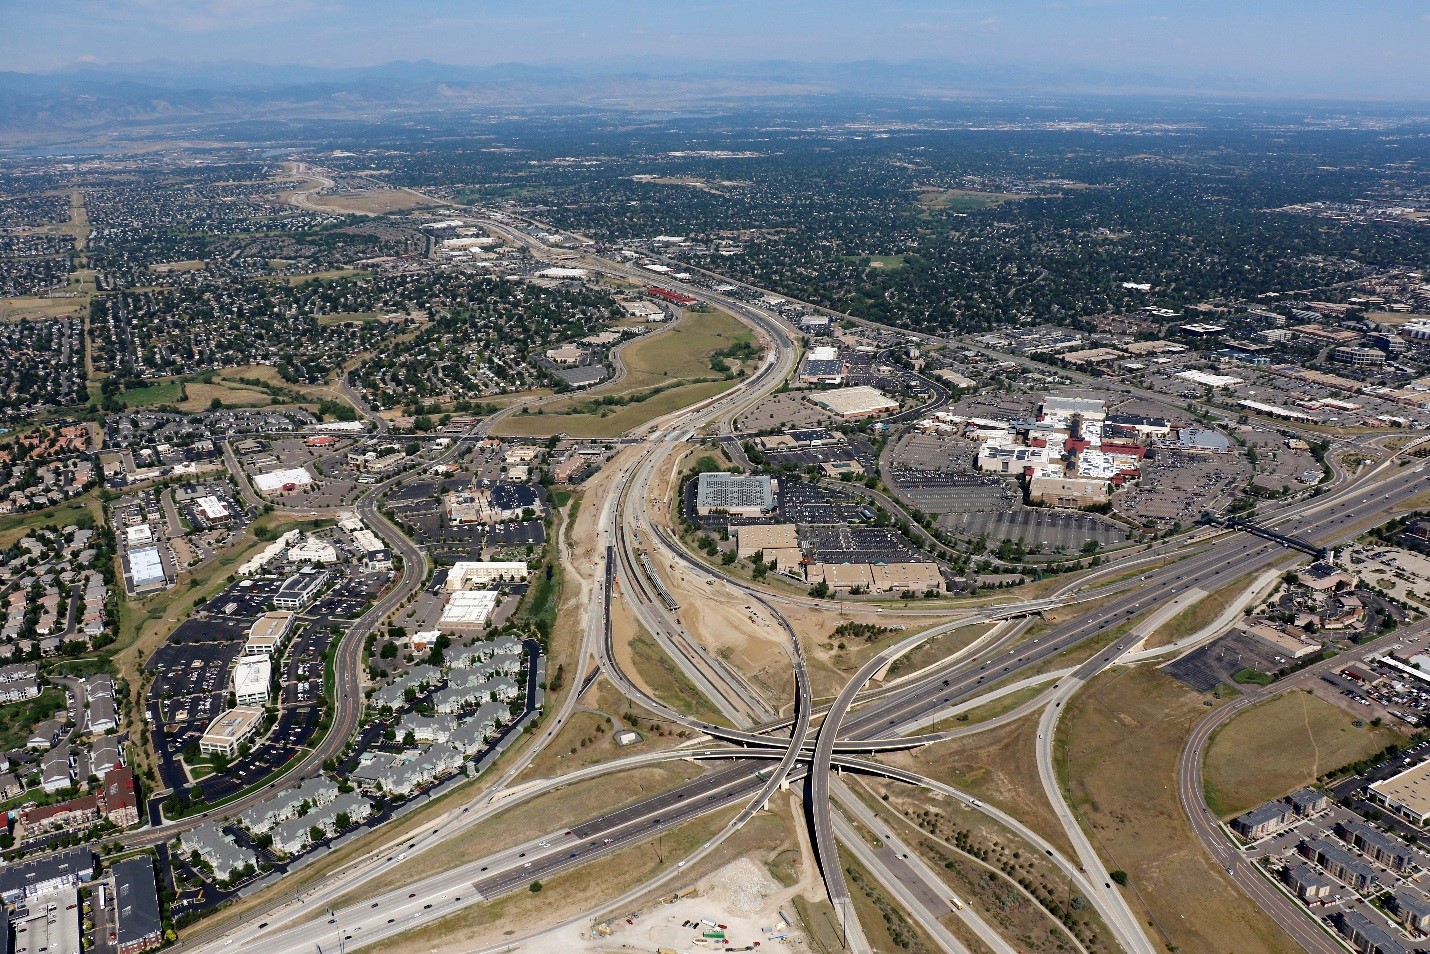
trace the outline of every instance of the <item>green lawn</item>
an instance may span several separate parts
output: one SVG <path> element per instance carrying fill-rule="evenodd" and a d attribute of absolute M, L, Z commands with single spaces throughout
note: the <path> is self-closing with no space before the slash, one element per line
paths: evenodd
<path fill-rule="evenodd" d="M 35 725 L 64 711 L 66 707 L 66 691 L 58 686 L 48 686 L 35 698 L 0 706 L 0 753 L 23 747 Z"/>
<path fill-rule="evenodd" d="M 90 491 L 77 497 L 50 508 L 0 517 L 0 548 L 7 547 L 34 528 L 45 526 L 62 526 L 75 523 L 83 516 L 89 516 L 97 524 L 102 522 L 96 491 Z"/>
<path fill-rule="evenodd" d="M 120 403 L 129 408 L 166 404 L 176 404 L 181 400 L 182 385 L 175 380 L 132 389 L 119 394 Z"/>

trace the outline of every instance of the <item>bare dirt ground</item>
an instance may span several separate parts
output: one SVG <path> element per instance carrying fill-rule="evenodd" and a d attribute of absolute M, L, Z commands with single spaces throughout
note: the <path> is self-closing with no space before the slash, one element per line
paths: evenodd
<path fill-rule="evenodd" d="M 360 214 L 377 215 L 437 205 L 436 201 L 416 192 L 406 189 L 372 189 L 367 191 L 334 195 L 323 195 L 313 196 L 308 199 L 308 207 L 327 210 L 345 214 Z"/>
<path fill-rule="evenodd" d="M 784 926 L 779 914 L 781 901 L 801 892 L 802 886 L 786 887 L 779 861 L 795 849 L 791 812 L 782 807 L 756 816 L 708 857 L 686 868 L 683 879 L 674 880 L 618 912 L 606 912 L 523 943 L 512 943 L 511 951 L 526 954 L 563 954 L 585 952 L 655 951 L 663 942 L 646 940 L 671 935 L 674 950 L 724 949 L 690 944 L 701 932 L 679 927 L 685 921 L 705 918 L 728 925 L 727 935 L 740 950 L 757 940 L 773 949 L 777 944 L 761 928 Z M 647 882 L 716 832 L 734 814 L 732 810 L 695 821 L 664 836 L 662 850 L 653 840 L 545 882 L 540 895 L 521 891 L 396 938 L 387 947 L 389 954 L 460 954 L 596 910 L 602 899 Z M 609 921 L 610 935 L 592 935 L 596 924 Z M 791 932 L 789 950 L 808 950 L 795 945 L 798 930 Z M 799 924 L 792 905 L 783 906 L 789 918 Z"/>

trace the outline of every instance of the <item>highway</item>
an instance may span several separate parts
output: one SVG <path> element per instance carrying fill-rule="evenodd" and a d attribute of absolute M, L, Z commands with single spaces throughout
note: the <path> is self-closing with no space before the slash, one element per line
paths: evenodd
<path fill-rule="evenodd" d="M 1268 880 L 1268 876 L 1247 859 L 1232 843 L 1227 833 L 1208 807 L 1203 782 L 1203 770 L 1206 751 L 1216 731 L 1239 713 L 1274 696 L 1306 686 L 1327 673 L 1346 665 L 1346 659 L 1337 657 L 1317 663 L 1266 687 L 1250 687 L 1237 699 L 1215 709 L 1198 723 L 1185 743 L 1178 765 L 1177 782 L 1178 798 L 1183 811 L 1202 845 L 1215 860 L 1226 869 L 1228 877 L 1244 891 L 1304 949 L 1312 954 L 1343 954 L 1344 948 L 1327 930 Z M 1363 656 L 1409 640 L 1422 639 L 1430 630 L 1430 617 L 1357 647 L 1357 656 Z"/>
<path fill-rule="evenodd" d="M 384 895 L 370 905 L 338 912 L 333 921 L 280 926 L 307 914 L 297 905 L 277 920 L 241 928 L 210 945 L 215 951 L 238 940 L 276 954 L 308 952 L 325 940 L 367 946 L 466 905 L 522 888 L 715 811 L 742 806 L 720 833 L 640 892 L 673 878 L 761 810 L 781 785 L 807 778 L 806 805 L 825 882 L 854 950 L 867 950 L 842 874 L 835 842 L 850 846 L 850 828 L 832 810 L 836 801 L 859 817 L 833 777 L 834 766 L 866 772 L 936 791 L 998 819 L 1052 859 L 1087 895 L 1124 951 L 1151 954 L 1152 945 L 1056 789 L 1051 773 L 1051 740 L 1064 702 L 1087 680 L 1136 649 L 1156 615 L 1282 560 L 1285 548 L 1247 535 L 1197 531 L 1205 546 L 1173 564 L 1082 597 L 1074 592 L 1089 579 L 1071 582 L 1051 598 L 1000 607 L 963 608 L 964 617 L 919 632 L 871 658 L 841 690 L 816 728 L 802 646 L 778 608 L 782 605 L 834 606 L 734 581 L 697 560 L 660 528 L 649 512 L 655 479 L 694 435 L 707 428 L 728 429 L 739 411 L 780 385 L 793 369 L 795 349 L 787 328 L 766 311 L 663 278 L 684 293 L 732 311 L 753 325 L 770 346 L 760 368 L 730 391 L 641 427 L 642 449 L 626 459 L 601 512 L 594 583 L 584 594 L 585 624 L 577 671 L 586 674 L 589 660 L 624 693 L 703 736 L 727 740 L 743 748 L 696 747 L 644 757 L 646 765 L 672 758 L 717 759 L 714 770 L 660 794 Z M 1049 675 L 1052 687 L 1040 696 L 1039 771 L 1077 852 L 1076 862 L 1066 858 L 1016 820 L 936 782 L 856 756 L 928 743 L 986 729 L 987 725 L 913 735 L 949 709 L 969 705 L 1090 641 L 1097 647 L 1069 673 Z M 686 631 L 643 562 L 643 553 L 659 551 L 660 561 L 675 561 L 756 601 L 785 631 L 793 678 L 793 709 L 788 717 Z M 1424 464 L 1401 467 L 1388 462 L 1354 479 L 1340 472 L 1329 493 L 1269 510 L 1259 521 L 1306 539 L 1334 540 L 1424 487 Z M 736 730 L 689 719 L 639 692 L 618 664 L 610 641 L 609 610 L 617 589 L 642 624 Z M 867 685 L 899 655 L 953 627 L 1035 614 L 1080 599 L 1097 599 L 1086 611 L 1029 639 L 1024 624 L 1003 631 L 914 675 L 869 692 Z M 636 764 L 632 759 L 513 789 L 509 785 L 571 713 L 579 693 L 572 690 L 542 734 L 485 794 L 412 845 L 414 851 L 516 807 L 535 795 Z M 951 950 L 961 950 L 936 920 L 947 913 L 935 877 L 896 850 L 865 853 L 854 851 L 919 924 Z M 582 260 L 606 272 L 644 282 L 651 278 L 632 267 L 588 257 Z M 383 870 L 373 855 L 360 875 L 340 878 L 344 892 Z M 540 244 L 510 225 L 490 224 L 491 230 L 528 245 Z M 1178 543 L 1137 558 L 1151 564 L 1177 548 Z M 984 942 L 1001 953 L 1007 945 L 995 934 Z M 1188 778 L 1200 779 L 1198 763 L 1187 768 Z M 511 408 L 482 425 L 485 432 Z M 949 608 L 927 611 L 947 619 Z"/>

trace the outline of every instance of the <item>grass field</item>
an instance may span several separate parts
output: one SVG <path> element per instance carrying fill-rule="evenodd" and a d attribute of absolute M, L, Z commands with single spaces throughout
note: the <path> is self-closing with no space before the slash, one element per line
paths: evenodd
<path fill-rule="evenodd" d="M 1208 713 L 1204 697 L 1155 669 L 1142 667 L 1108 671 L 1096 677 L 1069 702 L 1059 728 L 1055 752 L 1060 779 L 1088 837 L 1109 869 L 1126 871 L 1130 879 L 1123 891 L 1139 920 L 1147 925 L 1153 947 L 1188 954 L 1220 954 L 1255 951 L 1270 954 L 1293 954 L 1299 947 L 1225 876 L 1223 869 L 1203 850 L 1179 805 L 1175 780 L 1183 744 L 1194 725 Z"/>
<path fill-rule="evenodd" d="M 339 195 L 309 195 L 308 200 L 310 205 L 340 213 L 365 214 L 383 214 L 433 206 L 436 202 L 408 189 L 374 189 L 361 192 Z"/>
<path fill-rule="evenodd" d="M 1060 850 L 1071 853 L 1071 844 L 1057 819 L 1040 783 L 1036 757 L 1036 740 L 1039 715 L 1034 713 L 1007 725 L 992 728 L 975 735 L 923 747 L 915 752 L 891 754 L 881 759 L 897 766 L 928 775 L 995 805 L 1017 818 Z"/>
<path fill-rule="evenodd" d="M 612 409 L 605 415 L 548 413 L 510 416 L 500 421 L 492 433 L 498 436 L 547 436 L 558 434 L 584 438 L 603 438 L 618 437 L 663 415 L 697 403 L 732 388 L 738 382 L 721 380 L 672 388 L 648 400 Z"/>
<path fill-rule="evenodd" d="M 276 276 L 268 280 L 283 282 L 291 286 L 299 285 L 313 281 L 330 281 L 340 279 L 363 279 L 371 277 L 371 272 L 366 270 L 347 267 L 338 267 L 306 274 L 285 276 Z"/>
<path fill-rule="evenodd" d="M 343 313 L 334 313 L 321 315 L 317 318 L 319 326 L 328 326 L 337 325 L 349 322 L 369 322 L 382 320 L 376 312 L 369 311 L 365 312 Z"/>
<path fill-rule="evenodd" d="M 1312 782 L 1323 774 L 1373 754 L 1403 737 L 1388 727 L 1356 726 L 1357 718 L 1337 706 L 1305 691 L 1287 691 L 1237 714 L 1214 735 L 1206 755 L 1204 784 L 1208 803 L 1214 812 L 1225 819 Z"/>
<path fill-rule="evenodd" d="M 184 387 L 187 397 L 176 405 L 182 411 L 193 412 L 207 410 L 212 406 L 212 400 L 217 399 L 226 407 L 262 407 L 274 402 L 272 397 L 266 390 L 218 378 L 213 384 L 194 382 L 186 383 Z"/>
<path fill-rule="evenodd" d="M 98 526 L 103 517 L 96 492 L 91 491 L 53 507 L 21 514 L 7 515 L 0 518 L 0 548 L 8 547 L 33 528 L 44 526 L 61 526 L 73 523 L 86 514 L 92 518 Z"/>
<path fill-rule="evenodd" d="M 971 211 L 1001 204 L 1007 201 L 1015 201 L 1029 197 L 1022 195 L 984 192 L 961 189 L 946 189 L 928 187 L 919 189 L 918 205 L 925 210 Z"/>
<path fill-rule="evenodd" d="M 124 391 L 118 396 L 120 402 L 127 408 L 134 408 L 165 404 L 177 404 L 181 399 L 183 391 L 181 383 L 176 380 L 171 380 Z"/>
<path fill-rule="evenodd" d="M 1148 648 L 1166 645 L 1198 632 L 1216 620 L 1255 579 L 1256 574 L 1247 574 L 1221 587 L 1184 609 L 1157 629 L 1146 641 Z"/>
<path fill-rule="evenodd" d="M 577 401 L 609 393 L 630 393 L 677 380 L 712 376 L 710 357 L 716 352 L 737 343 L 755 344 L 755 337 L 746 325 L 724 311 L 707 310 L 689 311 L 679 320 L 667 327 L 634 340 L 621 350 L 621 361 L 627 373 L 623 380 L 587 391 Z"/>
<path fill-rule="evenodd" d="M 621 379 L 545 405 L 539 413 L 516 415 L 501 421 L 495 433 L 513 436 L 546 436 L 560 432 L 577 437 L 616 437 L 656 418 L 732 388 L 736 380 L 721 380 L 710 364 L 713 354 L 739 343 L 754 344 L 756 339 L 748 327 L 726 312 L 710 309 L 690 312 L 670 326 L 629 343 L 619 353 L 627 374 Z M 661 386 L 670 388 L 638 402 L 604 408 L 596 413 L 571 413 L 576 409 L 600 397 L 645 394 Z M 731 369 L 738 369 L 738 363 L 729 358 Z"/>
<path fill-rule="evenodd" d="M 23 318 L 48 318 L 80 315 L 87 312 L 89 298 L 88 294 L 70 298 L 47 298 L 39 296 L 20 296 L 0 299 L 0 321 L 17 321 Z"/>
<path fill-rule="evenodd" d="M 910 256 L 900 254 L 894 255 L 845 256 L 846 260 L 858 263 L 867 258 L 868 262 L 868 267 L 883 270 L 894 270 L 902 268 L 906 265 Z"/>
<path fill-rule="evenodd" d="M 183 260 L 164 263 L 157 263 L 149 265 L 149 270 L 158 274 L 193 271 L 203 268 L 206 263 L 202 260 Z"/>
<path fill-rule="evenodd" d="M 656 699 L 687 716 L 693 716 L 718 724 L 725 724 L 727 720 L 721 715 L 651 636 L 643 633 L 631 642 L 631 651 L 636 671 L 650 689 Z"/>

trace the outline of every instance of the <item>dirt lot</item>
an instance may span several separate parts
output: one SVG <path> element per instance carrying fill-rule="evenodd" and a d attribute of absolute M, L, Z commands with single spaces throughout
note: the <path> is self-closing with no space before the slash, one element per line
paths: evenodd
<path fill-rule="evenodd" d="M 324 195 L 312 195 L 307 198 L 307 205 L 344 214 L 382 214 L 432 206 L 437 203 L 425 196 L 407 189 L 374 189 L 355 193 Z"/>
<path fill-rule="evenodd" d="M 1355 725 L 1361 719 L 1306 691 L 1288 691 L 1238 714 L 1215 734 L 1207 751 L 1204 780 L 1208 803 L 1214 812 L 1226 819 L 1316 780 L 1320 775 L 1370 755 L 1403 738 L 1389 727 L 1372 728 L 1369 724 Z"/>
<path fill-rule="evenodd" d="M 1059 773 L 1089 838 L 1110 869 L 1127 871 L 1130 881 L 1124 892 L 1135 912 L 1151 925 L 1153 943 L 1192 954 L 1224 954 L 1228 952 L 1295 952 L 1299 948 L 1225 877 L 1223 870 L 1202 850 L 1178 803 L 1175 781 L 1182 746 L 1192 727 L 1207 713 L 1203 697 L 1152 668 L 1112 670 L 1097 677 L 1070 702 L 1059 729 L 1057 752 Z"/>
<path fill-rule="evenodd" d="M 715 910 L 737 909 L 728 923 L 742 946 L 760 938 L 759 927 L 778 923 L 779 899 L 794 892 L 776 890 L 760 899 L 768 884 L 759 890 L 731 889 L 728 882 L 762 880 L 741 862 L 735 871 L 746 875 L 739 879 L 711 874 L 743 858 L 760 868 L 789 849 L 793 841 L 788 811 L 763 813 L 755 818 L 706 859 L 687 868 L 683 878 L 676 879 L 622 911 L 597 915 L 603 919 L 614 916 L 610 938 L 590 938 L 591 919 L 581 917 L 605 899 L 648 881 L 715 834 L 736 813 L 734 808 L 692 822 L 664 836 L 659 854 L 654 839 L 544 882 L 540 895 L 521 891 L 480 907 L 474 907 L 394 940 L 386 949 L 393 954 L 461 954 L 513 934 L 523 934 L 572 918 L 578 922 L 516 949 L 529 952 L 651 950 L 669 934 L 687 944 L 692 932 L 678 928 L 682 920 L 710 915 Z M 624 916 L 643 912 L 633 925 L 625 925 Z M 678 892 L 686 897 L 672 905 L 663 903 Z"/>

